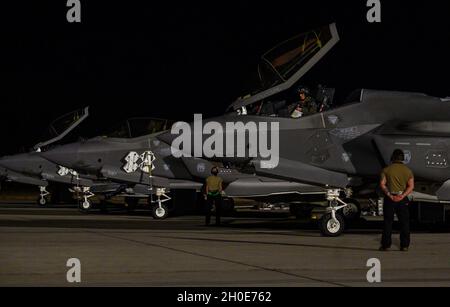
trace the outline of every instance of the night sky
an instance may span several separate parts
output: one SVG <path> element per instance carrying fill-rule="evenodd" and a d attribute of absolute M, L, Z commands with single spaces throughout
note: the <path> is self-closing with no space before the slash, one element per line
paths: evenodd
<path fill-rule="evenodd" d="M 235 98 L 248 93 L 256 79 L 256 69 L 261 55 L 276 44 L 294 35 L 331 22 L 337 23 L 341 41 L 305 78 L 308 85 L 324 84 L 337 89 L 337 98 L 343 100 L 353 89 L 366 88 L 423 92 L 440 97 L 450 96 L 450 7 L 444 7 L 443 1 L 426 1 L 420 5 L 410 1 L 394 1 L 382 1 L 382 24 L 369 24 L 366 19 L 366 1 L 181 1 L 148 2 L 146 7 L 139 2 L 123 1 L 119 2 L 82 0 L 82 24 L 69 24 L 66 20 L 66 0 L 21 2 L 13 7 L 2 4 L 0 11 L 1 56 L 0 61 L 1 84 L 0 89 L 1 119 L 0 124 L 1 155 L 23 151 L 38 142 L 46 127 L 53 119 L 72 110 L 91 105 L 91 118 L 78 133 L 85 137 L 104 133 L 119 121 L 129 117 L 159 117 L 190 121 L 196 112 L 209 116 L 221 114 Z"/>

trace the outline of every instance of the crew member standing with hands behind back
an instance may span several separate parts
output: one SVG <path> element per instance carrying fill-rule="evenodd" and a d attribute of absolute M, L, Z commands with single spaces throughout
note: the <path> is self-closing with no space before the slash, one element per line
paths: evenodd
<path fill-rule="evenodd" d="M 392 156 L 392 164 L 388 167 L 384 169 L 381 175 L 381 179 L 380 186 L 385 195 L 384 202 L 384 226 L 380 251 L 387 251 L 391 247 L 392 241 L 392 227 L 394 219 L 394 212 L 397 216 L 400 224 L 400 231 L 401 251 L 408 251 L 410 244 L 410 232 L 409 201 L 408 196 L 414 191 L 414 176 L 411 170 L 404 164 L 405 156 L 403 150 L 395 150 Z"/>

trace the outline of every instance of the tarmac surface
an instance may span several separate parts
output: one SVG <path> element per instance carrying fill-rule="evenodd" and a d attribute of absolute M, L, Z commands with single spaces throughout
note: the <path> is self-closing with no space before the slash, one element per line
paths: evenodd
<path fill-rule="evenodd" d="M 425 229 L 415 230 L 412 236 L 413 243 L 408 253 L 398 251 L 398 235 L 394 235 L 394 245 L 391 252 L 379 252 L 380 222 L 361 223 L 338 238 L 322 238 L 314 225 L 296 220 L 285 214 L 261 213 L 240 213 L 233 217 L 226 217 L 222 227 L 205 227 L 203 216 L 187 216 L 173 217 L 166 220 L 153 220 L 148 211 L 140 211 L 130 215 L 120 211 L 113 211 L 106 214 L 95 212 L 84 214 L 66 206 L 54 206 L 50 208 L 38 208 L 34 205 L 14 204 L 0 204 L 0 286 L 139 286 L 276 287 L 322 286 L 327 287 L 358 286 L 450 286 L 450 236 L 448 232 L 436 232 Z M 78 258 L 81 262 L 81 284 L 69 284 L 66 279 L 66 274 L 69 269 L 66 265 L 68 258 Z M 372 257 L 381 261 L 381 284 L 369 284 L 366 277 L 369 268 L 366 263 Z"/>

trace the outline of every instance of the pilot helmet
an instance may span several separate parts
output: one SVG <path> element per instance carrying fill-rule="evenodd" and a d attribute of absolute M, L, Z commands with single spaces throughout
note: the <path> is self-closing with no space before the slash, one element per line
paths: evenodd
<path fill-rule="evenodd" d="M 304 93 L 307 97 L 310 93 L 310 92 L 309 88 L 308 88 L 304 86 L 300 86 L 299 88 L 298 86 L 297 93 L 299 94 Z"/>

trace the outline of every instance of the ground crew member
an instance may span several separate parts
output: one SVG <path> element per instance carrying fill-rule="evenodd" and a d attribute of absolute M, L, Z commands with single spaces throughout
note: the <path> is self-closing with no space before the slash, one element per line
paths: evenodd
<path fill-rule="evenodd" d="M 386 251 L 391 247 L 392 241 L 392 227 L 394 219 L 394 213 L 397 215 L 400 226 L 400 231 L 401 251 L 408 251 L 410 244 L 410 234 L 409 201 L 408 196 L 414 191 L 414 177 L 412 172 L 408 167 L 404 165 L 405 156 L 403 150 L 395 150 L 392 156 L 392 164 L 382 171 L 380 186 L 385 195 L 383 211 L 384 211 L 384 226 L 380 251 Z"/>
<path fill-rule="evenodd" d="M 208 226 L 210 223 L 211 216 L 211 212 L 213 205 L 215 205 L 216 219 L 216 225 L 220 225 L 221 208 L 222 204 L 222 199 L 223 185 L 222 187 L 223 180 L 218 176 L 219 170 L 217 167 L 213 167 L 211 171 L 212 176 L 208 177 L 206 180 L 206 186 L 205 190 L 206 194 L 205 196 L 206 200 L 206 215 L 205 224 Z"/>

